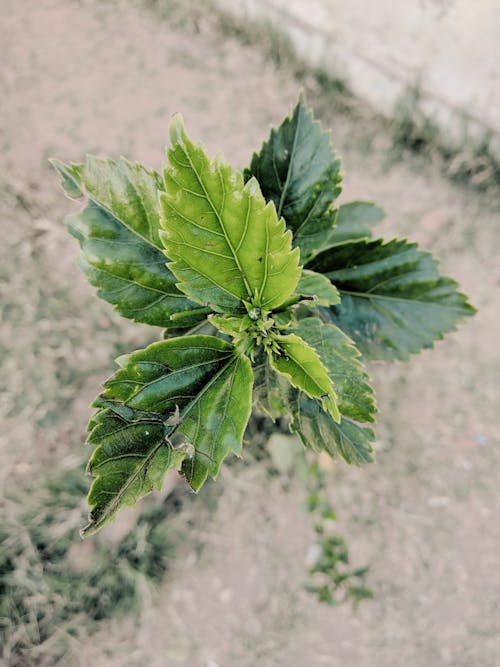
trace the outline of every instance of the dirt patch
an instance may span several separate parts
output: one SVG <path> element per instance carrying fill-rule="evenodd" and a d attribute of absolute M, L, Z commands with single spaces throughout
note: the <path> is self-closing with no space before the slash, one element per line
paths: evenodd
<path fill-rule="evenodd" d="M 455 188 L 439 175 L 439 166 L 407 156 L 404 163 L 391 159 L 390 140 L 377 121 L 360 124 L 348 116 L 331 114 L 321 97 L 316 102 L 344 160 L 344 198 L 375 199 L 388 213 L 380 231 L 419 240 L 441 257 L 443 270 L 457 279 L 479 309 L 478 315 L 444 342 L 405 365 L 372 365 L 380 410 L 377 463 L 362 470 L 334 465 L 330 494 L 355 558 L 372 564 L 370 583 L 376 598 L 357 609 L 322 607 L 302 590 L 305 556 L 313 538 L 299 483 L 287 493 L 258 466 L 237 476 L 227 469 L 221 477 L 224 490 L 214 522 L 205 528 L 201 556 L 187 539 L 171 579 L 152 596 L 146 592 L 141 617 L 113 623 L 90 642 L 75 647 L 66 664 L 166 667 L 182 664 L 204 667 L 214 661 L 219 667 L 375 665 L 494 667 L 500 651 L 499 633 L 500 469 L 497 381 L 500 371 L 498 348 L 499 269 L 498 205 L 466 189 Z M 277 70 L 257 51 L 201 25 L 177 27 L 127 3 L 4 0 L 2 13 L 1 124 L 2 325 L 0 340 L 5 388 L 2 397 L 2 483 L 17 476 L 35 487 L 44 467 L 72 454 L 80 445 L 87 417 L 85 405 L 119 353 L 148 343 L 156 332 L 121 321 L 107 305 L 99 302 L 74 266 L 75 244 L 61 227 L 62 216 L 74 206 L 62 197 L 45 160 L 50 155 L 77 161 L 86 152 L 126 156 L 159 167 L 169 116 L 182 110 L 190 133 L 237 166 L 246 164 L 267 133 L 269 124 L 279 122 L 297 96 L 299 84 L 283 69 Z"/>

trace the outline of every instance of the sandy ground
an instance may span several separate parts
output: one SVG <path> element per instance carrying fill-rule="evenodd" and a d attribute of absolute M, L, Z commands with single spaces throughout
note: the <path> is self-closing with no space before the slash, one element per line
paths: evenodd
<path fill-rule="evenodd" d="M 306 552 L 313 538 L 300 487 L 294 483 L 287 493 L 259 467 L 222 473 L 223 493 L 215 519 L 203 531 L 204 548 L 200 556 L 187 538 L 173 575 L 160 591 L 145 599 L 140 617 L 112 623 L 86 644 L 77 644 L 67 664 L 103 667 L 214 667 L 337 667 L 388 667 L 495 667 L 500 662 L 500 465 L 497 379 L 500 373 L 498 349 L 500 285 L 498 203 L 441 179 L 437 166 L 408 157 L 404 164 L 389 160 L 389 140 L 380 126 L 325 112 L 324 119 L 344 160 L 345 198 L 373 198 L 388 211 L 383 232 L 410 236 L 441 257 L 443 270 L 457 278 L 480 312 L 458 332 L 406 365 L 372 365 L 380 412 L 376 464 L 362 470 L 336 465 L 331 473 L 331 497 L 357 562 L 372 564 L 370 580 L 376 599 L 358 608 L 331 609 L 318 604 L 302 590 Z M 46 465 L 73 455 L 81 443 L 90 400 L 119 352 L 147 343 L 155 333 L 120 321 L 104 303 L 99 303 L 73 264 L 77 249 L 60 222 L 73 205 L 62 197 L 45 159 L 52 155 L 77 162 L 85 152 L 127 156 L 153 166 L 160 166 L 168 119 L 174 111 L 183 111 L 190 134 L 202 140 L 211 152 L 222 151 L 229 161 L 242 167 L 267 133 L 269 124 L 279 122 L 296 98 L 299 85 L 284 70 L 277 71 L 258 53 L 198 22 L 198 31 L 175 28 L 127 2 L 112 4 L 80 0 L 1 0 L 0 131 L 1 282 L 2 320 L 0 343 L 3 377 L 8 379 L 0 403 L 3 417 L 0 484 L 22 479 L 35 486 Z"/>

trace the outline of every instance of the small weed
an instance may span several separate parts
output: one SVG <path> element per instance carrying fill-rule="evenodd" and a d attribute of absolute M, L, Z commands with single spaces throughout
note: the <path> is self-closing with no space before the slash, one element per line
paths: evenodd
<path fill-rule="evenodd" d="M 368 566 L 350 569 L 350 553 L 345 539 L 341 536 L 332 532 L 332 524 L 336 519 L 336 515 L 328 499 L 325 475 L 317 461 L 308 465 L 307 472 L 307 484 L 308 488 L 307 503 L 307 509 L 313 515 L 316 540 L 310 551 L 309 558 L 310 563 L 309 572 L 311 579 L 305 586 L 306 590 L 315 595 L 320 602 L 333 606 L 337 606 L 343 602 L 350 601 L 356 605 L 363 600 L 373 598 L 373 593 L 364 583 L 369 570 Z"/>

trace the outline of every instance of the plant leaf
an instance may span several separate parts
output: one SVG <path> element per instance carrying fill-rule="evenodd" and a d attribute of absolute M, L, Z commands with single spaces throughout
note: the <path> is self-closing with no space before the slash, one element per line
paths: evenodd
<path fill-rule="evenodd" d="M 464 316 L 473 314 L 475 310 L 464 295 L 457 291 L 457 283 L 449 278 L 440 276 L 436 262 L 429 253 L 418 250 L 416 244 L 401 240 L 395 240 L 385 243 L 381 240 L 371 241 L 364 240 L 336 246 L 320 254 L 310 263 L 309 267 L 326 275 L 339 289 L 342 303 L 327 310 L 321 308 L 322 316 L 335 323 L 351 337 L 364 355 L 370 359 L 392 359 L 407 360 L 410 354 L 433 346 L 433 341 L 442 338 L 444 333 L 455 330 L 457 322 Z"/>
<path fill-rule="evenodd" d="M 261 414 L 269 416 L 273 420 L 286 416 L 289 412 L 287 401 L 287 396 L 289 388 L 289 382 L 284 376 L 276 372 L 272 366 L 268 355 L 260 348 L 257 354 L 256 362 L 253 368 L 254 374 L 253 400 L 256 410 Z"/>
<path fill-rule="evenodd" d="M 334 228 L 320 240 L 318 244 L 310 254 L 310 258 L 314 257 L 328 249 L 337 245 L 363 239 L 370 239 L 372 226 L 381 221 L 384 217 L 384 211 L 374 204 L 369 202 L 356 201 L 339 206 Z"/>
<path fill-rule="evenodd" d="M 329 246 L 324 246 L 321 250 L 325 249 L 329 247 L 350 241 L 371 238 L 371 228 L 383 219 L 385 215 L 384 211 L 376 205 L 370 202 L 358 201 L 354 201 L 339 206 L 335 227 L 331 234 L 328 242 Z"/>
<path fill-rule="evenodd" d="M 315 301 L 317 305 L 326 306 L 340 304 L 340 295 L 336 288 L 326 276 L 309 270 L 303 269 L 302 274 L 296 289 L 296 294 L 302 297 L 312 297 Z"/>
<path fill-rule="evenodd" d="M 83 168 L 83 164 L 66 164 L 59 160 L 52 157 L 49 161 L 59 175 L 61 187 L 70 198 L 79 198 L 83 196 L 83 191 L 81 187 L 81 173 Z"/>
<path fill-rule="evenodd" d="M 294 332 L 317 352 L 331 379 L 338 399 L 338 407 L 342 415 L 360 422 L 373 422 L 376 410 L 372 388 L 369 384 L 369 376 L 359 360 L 360 353 L 349 338 L 337 326 L 327 323 L 323 323 L 318 317 L 308 317 L 299 321 L 298 325 L 294 328 Z"/>
<path fill-rule="evenodd" d="M 243 434 L 251 413 L 253 376 L 251 364 L 247 357 L 235 355 L 231 361 L 211 381 L 207 388 L 200 392 L 200 397 L 189 411 L 178 431 L 184 434 L 195 447 L 194 457 L 183 460 L 182 470 L 192 488 L 197 492 L 209 475 L 214 478 L 218 475 L 221 463 L 230 451 L 241 454 Z"/>
<path fill-rule="evenodd" d="M 57 160 L 52 162 L 63 180 L 65 191 L 73 196 L 85 192 L 89 198 L 87 205 L 81 212 L 67 217 L 68 230 L 78 239 L 81 248 L 80 265 L 91 284 L 97 288 L 99 296 L 112 304 L 121 315 L 135 321 L 163 327 L 189 327 L 207 315 L 198 312 L 199 306 L 189 301 L 175 286 L 175 279 L 166 264 L 167 259 L 158 236 L 159 222 L 158 186 L 160 182 L 158 174 L 137 164 L 132 164 L 123 159 L 118 162 L 89 156 L 84 165 L 65 165 Z M 178 311 L 185 314 L 175 322 L 171 321 L 170 316 Z"/>
<path fill-rule="evenodd" d="M 166 471 L 181 467 L 193 487 L 197 491 L 208 475 L 216 476 L 222 461 L 231 450 L 239 454 L 244 430 L 250 414 L 251 402 L 252 373 L 249 360 L 238 356 L 231 344 L 211 336 L 186 336 L 157 343 L 119 359 L 121 368 L 104 385 L 104 391 L 94 404 L 98 411 L 89 422 L 89 442 L 96 447 L 89 463 L 89 471 L 96 476 L 89 494 L 91 509 L 89 525 L 83 530 L 87 534 L 96 531 L 124 505 L 132 504 L 154 488 L 160 488 Z M 174 435 L 182 444 L 175 448 L 172 441 Z"/>
<path fill-rule="evenodd" d="M 291 389 L 288 400 L 292 417 L 290 429 L 298 435 L 305 446 L 318 452 L 325 451 L 333 457 L 338 454 L 348 463 L 358 465 L 372 461 L 372 443 L 375 437 L 373 430 L 368 427 L 362 426 L 345 417 L 341 418 L 340 423 L 336 423 L 328 413 L 323 410 L 319 402 L 308 397 L 296 389 Z"/>
<path fill-rule="evenodd" d="M 167 442 L 169 430 L 159 418 L 130 411 L 128 415 L 106 408 L 98 411 L 91 423 L 93 429 L 89 437 L 89 443 L 97 445 L 89 464 L 89 471 L 96 476 L 88 496 L 88 501 L 91 508 L 88 525 L 81 531 L 83 537 L 95 533 L 119 511 L 123 506 L 135 504 L 139 499 L 154 489 L 160 490 L 165 476 L 170 470 L 179 470 L 186 453 L 185 448 L 175 449 Z"/>
<path fill-rule="evenodd" d="M 287 335 L 276 335 L 275 340 L 279 347 L 280 354 L 270 353 L 270 363 L 275 370 L 287 377 L 291 384 L 304 392 L 312 398 L 318 398 L 322 407 L 337 421 L 341 420 L 337 404 L 337 398 L 330 378 L 317 353 L 301 338 L 295 334 Z"/>
<path fill-rule="evenodd" d="M 170 268 L 180 282 L 179 286 L 190 298 L 219 312 L 243 312 L 243 300 L 267 310 L 277 308 L 293 293 L 300 275 L 298 251 L 291 248 L 291 233 L 285 231 L 285 222 L 278 218 L 273 204 L 266 204 L 256 180 L 252 179 L 245 186 L 240 173 L 232 170 L 221 158 L 210 160 L 201 147 L 193 145 L 187 136 L 181 119 L 178 115 L 171 121 L 170 132 L 172 145 L 168 153 L 170 165 L 164 172 L 166 192 L 161 195 L 163 232 L 161 236 L 171 260 Z"/>
<path fill-rule="evenodd" d="M 294 237 L 293 243 L 300 248 L 302 261 L 306 261 L 317 246 L 321 245 L 325 236 L 334 228 L 336 211 L 333 207 L 333 203 L 340 193 L 340 163 L 333 152 L 329 133 L 323 131 L 301 98 L 295 108 L 291 116 L 286 118 L 279 128 L 271 130 L 270 137 L 263 145 L 259 153 L 254 153 L 250 166 L 245 172 L 245 180 L 255 176 L 267 201 L 274 201 L 279 216 L 283 215 L 286 221 L 287 227 L 293 231 Z"/>

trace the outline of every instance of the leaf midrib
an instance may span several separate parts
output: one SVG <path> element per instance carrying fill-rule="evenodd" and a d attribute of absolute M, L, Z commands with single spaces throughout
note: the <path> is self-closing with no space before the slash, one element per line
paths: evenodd
<path fill-rule="evenodd" d="M 150 291 L 159 293 L 163 296 L 166 296 L 174 298 L 186 298 L 185 294 L 179 293 L 174 293 L 166 292 L 154 287 L 142 284 L 134 280 L 116 274 L 100 266 L 92 265 L 93 268 L 98 271 L 106 274 L 111 276 L 116 279 L 135 285 L 139 288 Z M 104 291 L 109 291 L 113 292 L 115 290 L 107 290 L 103 288 L 98 288 Z"/>
<path fill-rule="evenodd" d="M 302 115 L 302 107 L 300 107 L 299 112 L 297 118 L 297 123 L 294 135 L 294 139 L 293 142 L 287 171 L 287 175 L 282 190 L 278 207 L 277 214 L 278 220 L 281 216 L 283 207 L 286 194 L 288 190 L 289 185 L 292 171 L 292 166 L 295 156 L 297 142 L 297 138 L 299 133 Z"/>
<path fill-rule="evenodd" d="M 226 231 L 221 215 L 213 203 L 199 174 L 193 162 L 189 153 L 183 144 L 179 144 L 183 151 L 203 191 L 205 197 L 215 214 L 223 233 L 226 242 L 232 254 L 241 276 L 248 296 L 251 297 L 252 293 L 241 264 Z M 226 194 L 224 183 L 224 180 L 220 172 L 220 167 L 217 163 L 216 167 L 218 176 L 221 184 L 223 195 L 222 211 L 224 209 Z"/>
<path fill-rule="evenodd" d="M 142 234 L 125 222 L 121 216 L 120 217 L 108 206 L 99 200 L 94 196 L 87 190 L 87 195 L 89 200 L 96 205 L 101 208 L 114 218 L 118 222 L 122 224 L 128 231 L 140 239 L 145 243 L 153 247 L 159 251 L 163 256 L 164 254 L 162 247 L 146 237 L 142 235 Z M 148 228 L 149 226 L 149 218 L 148 220 Z"/>
<path fill-rule="evenodd" d="M 367 299 L 377 299 L 395 301 L 406 303 L 417 303 L 426 306 L 431 306 L 441 308 L 445 308 L 449 310 L 455 310 L 460 313 L 463 309 L 458 306 L 452 306 L 444 303 L 432 301 L 424 301 L 420 299 L 413 299 L 383 295 L 376 293 L 359 292 L 347 290 L 345 290 L 338 288 L 340 293 Z"/>

